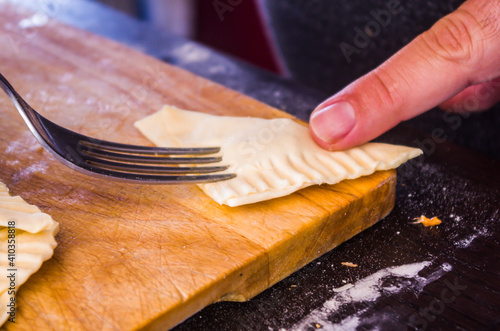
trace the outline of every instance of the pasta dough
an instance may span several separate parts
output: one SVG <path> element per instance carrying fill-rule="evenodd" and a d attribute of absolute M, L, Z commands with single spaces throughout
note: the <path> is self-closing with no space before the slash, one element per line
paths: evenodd
<path fill-rule="evenodd" d="M 236 173 L 238 177 L 225 181 L 198 185 L 205 193 L 221 204 L 237 206 L 284 196 L 303 188 L 317 184 L 335 184 L 341 181 L 371 174 L 378 170 L 386 170 L 397 167 L 404 162 L 421 154 L 421 149 L 378 143 L 369 143 L 342 152 L 329 152 L 318 146 L 311 137 L 307 127 L 289 119 L 267 119 L 243 117 L 216 116 L 192 111 L 182 110 L 172 106 L 164 106 L 162 110 L 135 123 L 136 127 L 150 140 L 158 146 L 167 147 L 199 147 L 220 146 L 224 164 L 231 165 L 227 172 Z"/>
<path fill-rule="evenodd" d="M 6 186 L 0 182 L 0 272 L 2 276 L 0 280 L 0 326 L 8 319 L 10 309 L 7 305 L 11 302 L 19 288 L 29 277 L 39 269 L 43 262 L 50 258 L 57 244 L 54 238 L 59 229 L 59 225 L 49 215 L 42 213 L 38 207 L 27 204 L 22 198 L 10 196 Z M 12 291 L 12 281 L 15 281 L 15 292 Z M 11 246 L 15 241 L 15 249 Z M 6 276 L 15 275 L 10 279 Z"/>

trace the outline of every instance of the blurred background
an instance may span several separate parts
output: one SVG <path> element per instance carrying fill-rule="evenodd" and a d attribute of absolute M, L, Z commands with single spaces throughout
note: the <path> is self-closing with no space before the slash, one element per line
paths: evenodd
<path fill-rule="evenodd" d="M 273 53 L 270 41 L 258 10 L 258 4 L 253 0 L 225 0 L 221 1 L 207 0 L 93 0 L 105 4 L 135 17 L 149 22 L 161 27 L 170 32 L 178 34 L 200 42 L 225 53 L 239 58 L 275 73 L 283 73 L 278 63 L 277 57 Z"/>
<path fill-rule="evenodd" d="M 418 35 L 429 28 L 440 18 L 457 8 L 465 0 L 351 0 L 347 1 L 333 0 L 94 0 L 116 8 L 130 15 L 211 47 L 219 51 L 236 57 L 269 71 L 290 77 L 303 84 L 332 94 L 377 66 Z M 346 51 L 341 46 L 352 47 Z"/>

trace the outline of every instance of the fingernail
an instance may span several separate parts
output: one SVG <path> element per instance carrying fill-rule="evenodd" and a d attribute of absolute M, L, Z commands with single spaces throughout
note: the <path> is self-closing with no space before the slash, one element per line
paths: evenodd
<path fill-rule="evenodd" d="M 342 101 L 331 105 L 322 109 L 315 111 L 311 119 L 311 127 L 317 137 L 326 142 L 331 144 L 339 140 L 345 136 L 351 131 L 355 124 L 355 113 L 353 107 L 347 102 Z"/>

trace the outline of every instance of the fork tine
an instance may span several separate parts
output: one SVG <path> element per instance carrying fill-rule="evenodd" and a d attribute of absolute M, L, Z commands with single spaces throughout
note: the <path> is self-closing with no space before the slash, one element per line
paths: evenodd
<path fill-rule="evenodd" d="M 220 151 L 220 147 L 185 148 L 172 148 L 154 147 L 123 144 L 112 142 L 95 140 L 95 142 L 82 140 L 79 143 L 93 150 L 105 150 L 113 152 L 120 152 L 132 154 L 154 155 L 158 156 L 177 155 L 203 155 L 216 153 Z"/>
<path fill-rule="evenodd" d="M 190 164 L 220 162 L 222 158 L 218 156 L 208 157 L 196 157 L 196 155 L 205 155 L 217 153 L 221 150 L 217 147 L 195 148 L 163 148 L 129 145 L 105 141 L 83 135 L 65 128 L 47 119 L 31 108 L 0 73 L 0 87 L 9 97 L 19 112 L 28 127 L 40 144 L 59 161 L 70 168 L 90 176 L 140 184 L 165 184 L 204 183 L 215 182 L 235 178 L 237 174 L 206 174 L 226 170 L 228 166 L 196 167 L 179 167 L 151 166 L 157 164 Z M 173 155 L 181 155 L 193 157 L 170 157 Z"/>
<path fill-rule="evenodd" d="M 90 165 L 90 169 L 93 173 L 106 176 L 107 178 L 112 177 L 117 180 L 132 182 L 152 184 L 173 184 L 206 183 L 228 180 L 236 177 L 236 174 L 214 174 L 206 175 L 208 174 L 196 175 L 157 175 L 137 174 L 117 171 L 104 169 Z"/>
<path fill-rule="evenodd" d="M 220 162 L 222 159 L 222 157 L 170 157 L 144 156 L 136 154 L 126 154 L 110 152 L 102 150 L 91 150 L 84 147 L 82 149 L 82 153 L 89 157 L 93 157 L 99 159 L 104 159 L 123 162 L 132 163 L 162 164 L 196 164 L 201 163 L 203 164 Z"/>
<path fill-rule="evenodd" d="M 222 166 L 200 167 L 170 167 L 152 166 L 132 164 L 127 164 L 92 158 L 85 160 L 89 165 L 105 169 L 115 170 L 116 171 L 133 173 L 150 174 L 193 174 L 212 173 L 227 170 L 230 166 Z"/>

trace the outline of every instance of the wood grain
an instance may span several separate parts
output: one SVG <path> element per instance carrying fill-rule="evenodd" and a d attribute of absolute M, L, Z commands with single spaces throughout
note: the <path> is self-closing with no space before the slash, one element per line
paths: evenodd
<path fill-rule="evenodd" d="M 85 176 L 61 165 L 40 147 L 7 97 L 0 98 L 0 180 L 7 184 L 12 193 L 39 207 L 61 224 L 55 255 L 18 291 L 17 324 L 6 323 L 3 328 L 20 330 L 61 329 L 81 330 L 92 329 L 116 330 L 145 328 L 161 330 L 175 325 L 209 304 L 221 300 L 247 300 L 376 222 L 389 213 L 394 204 L 396 171 L 378 172 L 369 176 L 331 186 L 310 187 L 283 198 L 236 208 L 218 205 L 193 185 L 179 186 L 154 186 L 117 183 Z M 56 123 L 87 135 L 119 142 L 151 145 L 133 126 L 133 122 L 160 109 L 163 104 L 172 104 L 182 108 L 217 114 L 270 118 L 291 116 L 248 97 L 111 41 L 52 21 L 40 28 L 20 29 L 19 22 L 33 14 L 4 4 L 0 6 L 0 70 L 35 109 Z"/>

